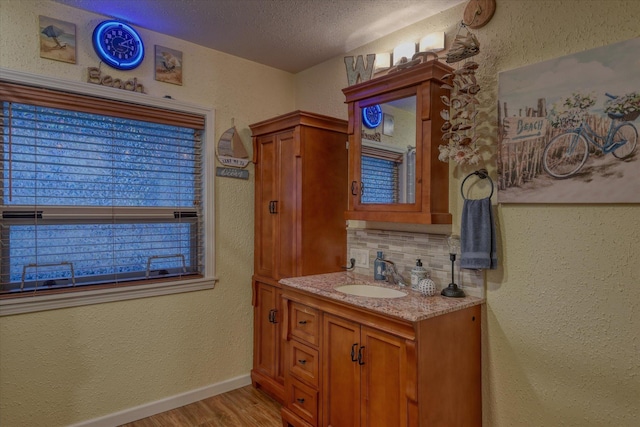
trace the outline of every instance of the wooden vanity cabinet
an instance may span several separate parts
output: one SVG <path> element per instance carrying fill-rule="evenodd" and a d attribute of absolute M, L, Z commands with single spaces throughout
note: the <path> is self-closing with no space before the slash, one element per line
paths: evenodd
<path fill-rule="evenodd" d="M 442 103 L 441 96 L 450 94 L 447 90 L 441 88 L 443 76 L 453 71 L 448 65 L 435 60 L 423 63 L 342 89 L 348 105 L 349 163 L 349 207 L 345 215 L 347 219 L 358 220 L 423 224 L 451 224 L 453 218 L 449 212 L 449 163 L 438 161 L 439 151 L 438 146 L 443 144 L 441 128 L 445 121 L 440 114 L 442 110 L 450 110 Z M 415 170 L 413 179 L 403 174 L 397 174 L 395 182 L 386 184 L 396 187 L 414 188 L 396 202 L 385 202 L 365 201 L 365 193 L 372 190 L 363 183 L 362 173 L 364 148 L 367 141 L 379 152 L 385 152 L 387 156 L 397 154 L 400 147 L 415 146 L 415 157 L 406 157 L 397 164 Z M 368 107 L 381 108 L 385 116 L 391 117 L 396 114 L 395 130 L 385 131 L 382 122 L 376 127 L 363 126 L 363 109 Z M 403 129 L 407 139 L 401 138 Z M 400 113 L 405 120 L 399 121 Z"/>
<path fill-rule="evenodd" d="M 254 325 L 254 336 L 253 367 L 251 375 L 253 385 L 261 387 L 279 401 L 283 402 L 284 392 L 284 372 L 281 340 L 282 320 L 281 299 L 281 291 L 280 287 L 257 281 L 254 281 L 253 287 Z"/>
<path fill-rule="evenodd" d="M 254 318 L 254 362 L 251 374 L 253 385 L 262 388 L 282 403 L 285 397 L 281 332 L 280 286 L 278 282 L 281 278 L 340 271 L 346 264 L 346 229 L 344 214 L 347 204 L 347 194 L 345 190 L 347 184 L 348 154 L 346 146 L 347 121 L 307 112 L 297 111 L 251 125 L 255 168 L 255 226 L 253 292 Z"/>
<path fill-rule="evenodd" d="M 481 401 L 480 306 L 474 306 L 416 322 L 405 321 L 284 286 L 282 293 L 283 303 L 283 333 L 285 352 L 285 386 L 288 391 L 282 413 L 284 427 L 478 427 L 482 424 Z M 310 382 L 294 369 L 296 362 L 293 356 L 299 347 L 314 354 L 314 364 L 320 366 L 319 382 Z M 314 337 L 319 337 L 316 346 L 294 331 L 298 323 L 295 312 L 313 312 Z"/>
<path fill-rule="evenodd" d="M 366 426 L 389 426 L 406 427 L 408 403 L 406 392 L 407 373 L 406 358 L 406 343 L 402 338 L 343 318 L 325 314 L 323 321 L 324 330 L 323 335 L 322 357 L 324 362 L 322 395 L 323 399 L 323 425 L 335 427 Z"/>

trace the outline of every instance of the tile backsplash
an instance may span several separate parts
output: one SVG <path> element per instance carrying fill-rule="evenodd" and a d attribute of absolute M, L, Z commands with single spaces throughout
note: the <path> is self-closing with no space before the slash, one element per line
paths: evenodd
<path fill-rule="evenodd" d="M 416 263 L 416 259 L 421 259 L 424 268 L 428 270 L 431 278 L 440 290 L 448 286 L 451 281 L 451 265 L 446 235 L 370 229 L 347 228 L 347 238 L 348 254 L 351 248 L 369 250 L 369 268 L 355 267 L 355 272 L 373 277 L 374 263 L 377 251 L 383 251 L 385 258 L 395 263 L 398 270 L 410 284 L 410 272 Z M 484 271 L 461 269 L 456 259 L 455 270 L 455 281 L 469 296 L 484 297 Z"/>

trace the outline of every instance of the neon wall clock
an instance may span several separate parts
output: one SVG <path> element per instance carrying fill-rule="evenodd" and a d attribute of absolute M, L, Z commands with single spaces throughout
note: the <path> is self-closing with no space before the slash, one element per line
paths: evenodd
<path fill-rule="evenodd" d="M 113 20 L 108 20 L 100 23 L 94 30 L 92 40 L 94 49 L 98 56 L 108 65 L 114 68 L 122 70 L 128 70 L 133 69 L 140 65 L 144 57 L 144 45 L 142 40 L 138 33 L 132 27 L 125 23 Z"/>
<path fill-rule="evenodd" d="M 383 116 L 382 110 L 379 104 L 376 104 L 362 109 L 363 123 L 368 128 L 376 128 L 381 124 Z"/>

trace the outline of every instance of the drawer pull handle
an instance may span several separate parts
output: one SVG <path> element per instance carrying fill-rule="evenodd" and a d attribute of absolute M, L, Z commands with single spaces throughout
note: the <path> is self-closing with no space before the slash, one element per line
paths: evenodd
<path fill-rule="evenodd" d="M 354 343 L 352 346 L 351 351 L 351 360 L 352 362 L 356 362 L 358 360 L 355 353 L 356 349 L 358 345 L 358 343 Z"/>
<path fill-rule="evenodd" d="M 305 399 L 303 398 L 297 398 L 296 400 L 301 404 L 303 404 L 305 401 Z"/>
<path fill-rule="evenodd" d="M 359 365 L 363 365 L 365 364 L 363 359 L 364 357 L 364 352 L 365 346 L 361 346 L 358 353 L 358 363 Z"/>
<path fill-rule="evenodd" d="M 299 359 L 298 361 L 301 365 L 305 365 L 307 361 L 304 359 Z"/>
<path fill-rule="evenodd" d="M 306 320 L 302 320 L 298 322 L 300 325 L 304 325 L 308 323 L 307 322 Z"/>

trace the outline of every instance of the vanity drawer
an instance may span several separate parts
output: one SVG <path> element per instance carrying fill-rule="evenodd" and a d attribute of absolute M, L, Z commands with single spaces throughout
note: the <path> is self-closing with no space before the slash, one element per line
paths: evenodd
<path fill-rule="evenodd" d="M 292 302 L 290 306 L 290 316 L 289 314 L 290 323 L 289 328 L 291 335 L 314 346 L 318 346 L 319 336 L 319 315 L 317 310 L 295 302 Z"/>
<path fill-rule="evenodd" d="M 291 378 L 287 385 L 288 386 L 287 395 L 287 408 L 304 420 L 313 426 L 317 426 L 318 406 L 318 391 L 295 379 Z"/>
<path fill-rule="evenodd" d="M 313 386 L 318 387 L 319 383 L 319 374 L 318 351 L 294 340 L 289 341 L 287 346 L 289 353 L 288 361 L 289 365 L 289 372 L 299 379 L 308 383 Z"/>

